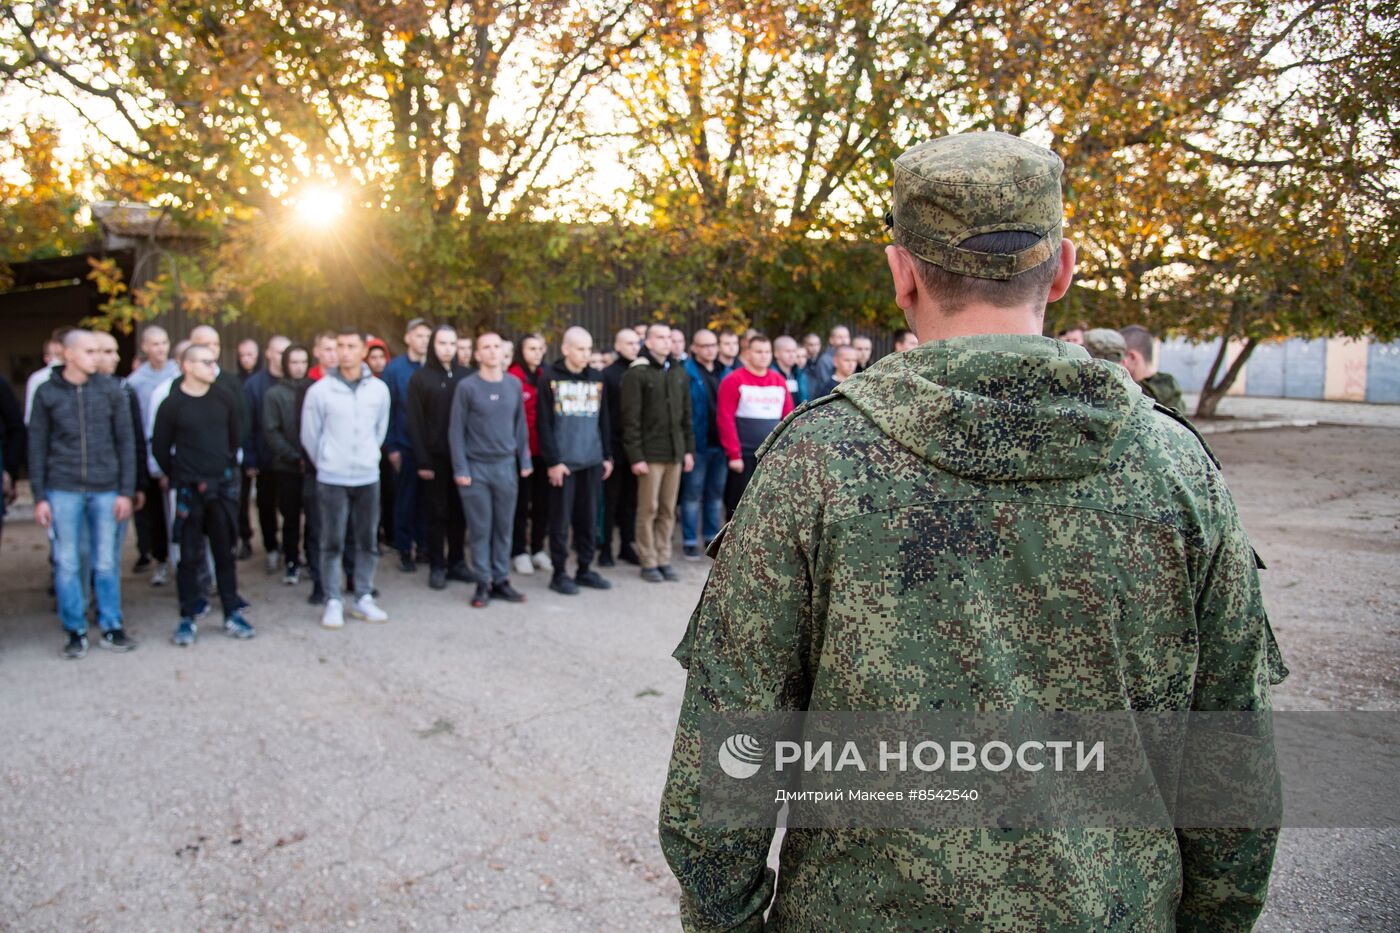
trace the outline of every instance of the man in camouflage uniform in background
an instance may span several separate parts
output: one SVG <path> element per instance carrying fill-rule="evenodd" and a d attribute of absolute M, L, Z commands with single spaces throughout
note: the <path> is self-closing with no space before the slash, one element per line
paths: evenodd
<path fill-rule="evenodd" d="M 1159 371 L 1155 355 L 1155 338 L 1150 331 L 1139 325 L 1130 325 L 1122 329 L 1121 334 L 1125 344 L 1125 351 L 1122 362 L 1145 395 L 1157 402 L 1180 413 L 1184 413 L 1185 407 L 1181 386 L 1172 374 Z"/>
<path fill-rule="evenodd" d="M 763 930 L 781 930 L 982 929 L 1244 930 L 1263 907 L 1276 841 L 1276 831 L 1136 829 L 787 829 L 777 887 L 766 865 L 771 829 L 711 829 L 697 812 L 704 759 L 718 750 L 700 745 L 699 720 L 708 712 L 796 711 L 1268 710 L 1271 679 L 1284 673 L 1267 626 L 1253 554 L 1217 464 L 1194 432 L 1146 399 L 1121 366 L 1091 359 L 1082 348 L 1040 336 L 1045 305 L 1069 289 L 1076 251 L 1061 235 L 1061 160 L 1051 152 L 1008 135 L 979 132 L 929 141 L 906 152 L 895 163 L 892 245 L 887 250 L 896 296 L 921 343 L 905 353 L 893 354 L 787 417 L 759 451 L 759 468 L 731 522 L 710 549 L 716 564 L 675 656 L 689 673 L 660 816 L 661 846 L 680 883 L 682 923 L 692 930 Z"/>

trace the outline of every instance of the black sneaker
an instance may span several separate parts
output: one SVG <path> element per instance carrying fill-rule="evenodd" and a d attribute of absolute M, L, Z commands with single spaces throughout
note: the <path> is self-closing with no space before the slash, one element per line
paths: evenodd
<path fill-rule="evenodd" d="M 250 541 L 242 541 L 236 555 L 237 559 L 240 561 L 246 560 L 251 558 L 253 553 Z"/>
<path fill-rule="evenodd" d="M 492 599 L 502 599 L 508 602 L 515 603 L 522 603 L 526 601 L 526 596 L 513 588 L 508 580 L 503 580 L 494 584 L 490 587 L 489 594 Z"/>
<path fill-rule="evenodd" d="M 598 562 L 600 567 L 611 567 L 615 566 L 615 560 L 609 550 L 605 550 L 600 556 Z"/>
<path fill-rule="evenodd" d="M 299 583 L 300 577 L 300 566 L 295 562 L 287 562 L 282 582 L 286 585 L 295 585 Z"/>
<path fill-rule="evenodd" d="M 489 604 L 490 598 L 490 587 L 484 583 L 478 583 L 474 594 L 470 602 L 471 606 L 475 608 L 484 608 Z"/>
<path fill-rule="evenodd" d="M 136 649 L 137 643 L 126 635 L 124 629 L 119 628 L 103 633 L 98 644 L 102 647 L 118 652 L 128 652 Z"/>
<path fill-rule="evenodd" d="M 640 565 L 640 559 L 632 545 L 628 544 L 624 544 L 620 549 L 618 555 L 618 559 L 631 564 Z"/>
<path fill-rule="evenodd" d="M 643 568 L 640 573 L 641 578 L 647 582 L 658 583 L 663 582 L 663 577 L 661 572 L 658 568 L 653 567 L 649 568 Z"/>
<path fill-rule="evenodd" d="M 70 632 L 68 635 L 68 640 L 62 651 L 62 657 L 66 659 L 80 659 L 86 656 L 88 644 L 86 636 Z"/>
<path fill-rule="evenodd" d="M 698 545 L 694 544 L 687 544 L 683 546 L 683 555 L 686 560 L 697 561 L 701 558 L 701 551 Z"/>
<path fill-rule="evenodd" d="M 459 562 L 449 567 L 446 573 L 446 580 L 467 583 L 475 583 L 477 579 L 465 562 Z"/>
<path fill-rule="evenodd" d="M 428 584 L 431 589 L 438 590 L 446 589 L 447 584 L 447 572 L 445 568 L 438 567 L 434 567 L 430 569 Z"/>
<path fill-rule="evenodd" d="M 579 591 L 578 585 L 571 579 L 567 576 L 562 574 L 556 574 L 552 578 L 549 584 L 549 589 L 563 595 L 577 595 Z"/>
<path fill-rule="evenodd" d="M 596 572 L 591 570 L 586 570 L 576 574 L 573 580 L 578 586 L 601 590 L 606 590 L 611 588 L 611 582 L 604 578 Z"/>
<path fill-rule="evenodd" d="M 132 568 L 132 573 L 141 573 L 148 569 L 152 564 L 152 560 L 148 554 L 140 554 L 137 559 Z"/>
<path fill-rule="evenodd" d="M 410 552 L 405 551 L 400 553 L 399 568 L 401 572 L 408 573 L 416 572 L 417 566 Z"/>
<path fill-rule="evenodd" d="M 658 568 L 660 574 L 665 581 L 676 582 L 681 579 L 678 573 L 670 565 L 663 565 Z"/>
<path fill-rule="evenodd" d="M 313 584 L 313 589 L 307 600 L 308 604 L 313 605 L 323 605 L 327 599 L 325 593 L 319 582 Z"/>

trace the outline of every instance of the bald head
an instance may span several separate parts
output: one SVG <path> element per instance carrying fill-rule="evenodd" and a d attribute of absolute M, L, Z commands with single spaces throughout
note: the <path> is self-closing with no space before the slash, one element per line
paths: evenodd
<path fill-rule="evenodd" d="M 216 361 L 221 354 L 221 348 L 220 335 L 216 329 L 208 325 L 198 325 L 190 331 L 189 340 L 192 345 L 207 347 L 212 353 Z"/>
<path fill-rule="evenodd" d="M 98 331 L 93 333 L 96 341 L 98 353 L 98 372 L 108 375 L 115 375 L 120 361 L 120 356 L 118 343 L 115 337 L 109 333 Z"/>
<path fill-rule="evenodd" d="M 99 343 L 95 334 L 89 330 L 76 329 L 64 335 L 63 342 L 64 378 L 70 382 L 81 383 L 98 371 L 100 360 Z"/>
<path fill-rule="evenodd" d="M 566 330 L 562 339 L 561 350 L 567 368 L 574 373 L 580 373 L 589 365 L 593 347 L 591 334 L 584 327 L 574 326 Z"/>
<path fill-rule="evenodd" d="M 628 327 L 618 331 L 615 336 L 613 347 L 620 357 L 629 361 L 635 360 L 639 351 L 641 342 L 635 328 Z"/>
<path fill-rule="evenodd" d="M 167 331 L 158 325 L 149 325 L 142 329 L 139 348 L 147 363 L 157 370 L 162 369 L 168 361 L 170 354 L 170 339 Z"/>
<path fill-rule="evenodd" d="M 281 378 L 283 374 L 282 362 L 283 354 L 290 345 L 290 339 L 283 335 L 275 335 L 269 339 L 265 352 L 265 359 L 269 375 L 275 378 Z"/>

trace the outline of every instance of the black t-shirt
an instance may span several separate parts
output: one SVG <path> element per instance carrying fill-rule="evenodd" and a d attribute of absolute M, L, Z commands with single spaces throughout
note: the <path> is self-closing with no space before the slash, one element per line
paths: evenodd
<path fill-rule="evenodd" d="M 236 467 L 236 452 L 239 441 L 239 420 L 234 400 L 225 392 L 213 387 L 202 397 L 189 396 L 177 384 L 158 410 L 152 436 L 152 454 L 164 473 L 178 486 L 219 480 L 227 469 Z"/>

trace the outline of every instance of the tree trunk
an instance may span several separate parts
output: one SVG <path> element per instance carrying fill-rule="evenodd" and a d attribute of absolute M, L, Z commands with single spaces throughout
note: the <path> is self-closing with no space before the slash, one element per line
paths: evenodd
<path fill-rule="evenodd" d="M 1201 391 L 1195 416 L 1197 418 L 1213 418 L 1219 403 L 1234 383 L 1258 343 L 1258 338 L 1249 337 L 1240 353 L 1217 382 L 1216 376 L 1228 352 L 1229 338 L 1222 338 L 1221 346 Z"/>

